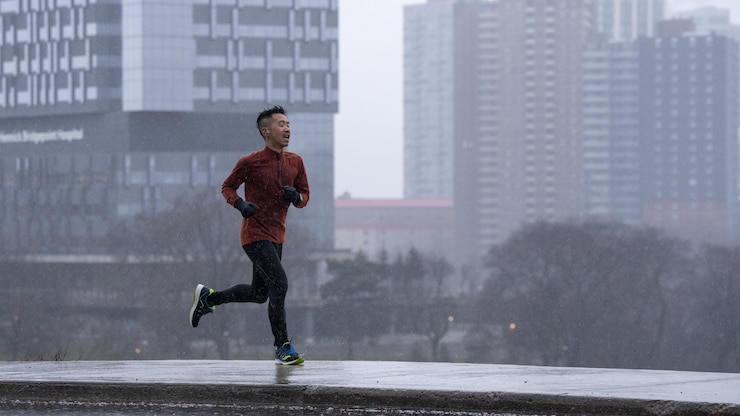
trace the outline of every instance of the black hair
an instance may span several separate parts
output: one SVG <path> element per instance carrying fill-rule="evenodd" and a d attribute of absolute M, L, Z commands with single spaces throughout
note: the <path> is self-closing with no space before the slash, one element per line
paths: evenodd
<path fill-rule="evenodd" d="M 256 123 L 258 130 L 262 127 L 264 127 L 264 120 L 270 120 L 274 114 L 281 114 L 285 115 L 286 113 L 283 107 L 279 105 L 276 105 L 272 107 L 264 110 L 258 115 Z"/>

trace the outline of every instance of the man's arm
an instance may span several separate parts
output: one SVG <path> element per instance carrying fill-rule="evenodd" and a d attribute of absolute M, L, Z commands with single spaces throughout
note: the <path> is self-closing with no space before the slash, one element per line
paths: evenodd
<path fill-rule="evenodd" d="M 241 198 L 238 194 L 237 190 L 241 187 L 245 180 L 246 174 L 246 165 L 242 157 L 237 163 L 229 175 L 222 184 L 221 192 L 226 201 L 229 205 L 234 206 L 235 202 Z"/>
<path fill-rule="evenodd" d="M 294 206 L 298 208 L 302 208 L 306 206 L 309 200 L 310 192 L 306 172 L 303 164 L 301 159 L 298 174 L 294 181 L 294 186 L 296 190 L 300 195 L 301 199 L 298 203 L 294 203 Z"/>

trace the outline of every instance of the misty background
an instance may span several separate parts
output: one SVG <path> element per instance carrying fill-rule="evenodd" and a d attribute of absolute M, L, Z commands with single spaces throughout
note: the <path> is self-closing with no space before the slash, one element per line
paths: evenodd
<path fill-rule="evenodd" d="M 224 203 L 218 188 L 239 157 L 263 146 L 253 123 L 259 110 L 274 104 L 286 106 L 292 127 L 291 150 L 305 158 L 312 198 L 305 210 L 291 210 L 284 260 L 289 279 L 288 324 L 294 341 L 309 359 L 426 360 L 736 372 L 740 367 L 738 211 L 740 65 L 735 3 L 644 0 L 357 1 L 353 0 L 212 2 L 139 0 L 90 2 L 0 1 L 0 291 L 0 360 L 263 358 L 271 352 L 265 305 L 227 305 L 191 329 L 185 318 L 197 282 L 219 289 L 250 280 L 251 265 L 238 245 L 239 213 Z"/>
<path fill-rule="evenodd" d="M 336 153 L 335 196 L 347 192 L 357 198 L 402 198 L 404 194 L 403 173 L 403 81 L 403 10 L 406 5 L 423 4 L 427 0 L 340 0 L 341 37 L 340 48 L 341 72 L 340 107 L 336 119 Z M 729 10 L 732 23 L 740 23 L 740 4 L 732 0 L 671 0 L 666 3 L 666 16 L 670 17 L 677 13 L 708 6 Z M 372 176 L 353 174 L 357 168 L 372 169 L 371 159 L 382 158 L 386 168 Z M 376 21 L 383 21 L 383 30 L 376 30 Z"/>

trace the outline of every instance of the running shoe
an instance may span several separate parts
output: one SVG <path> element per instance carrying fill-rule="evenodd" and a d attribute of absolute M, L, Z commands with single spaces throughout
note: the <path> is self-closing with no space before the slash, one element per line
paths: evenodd
<path fill-rule="evenodd" d="M 275 348 L 275 360 L 277 364 L 288 365 L 296 365 L 300 364 L 304 362 L 304 358 L 297 353 L 289 341 Z"/>
<path fill-rule="evenodd" d="M 200 318 L 204 315 L 215 311 L 215 306 L 210 306 L 209 307 L 207 297 L 215 292 L 215 291 L 199 283 L 196 287 L 193 300 L 189 315 L 189 320 L 192 327 L 197 327 L 199 323 Z"/>

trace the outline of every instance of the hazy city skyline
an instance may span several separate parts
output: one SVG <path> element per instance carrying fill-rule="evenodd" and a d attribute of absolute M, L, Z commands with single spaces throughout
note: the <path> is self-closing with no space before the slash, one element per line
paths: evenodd
<path fill-rule="evenodd" d="M 403 11 L 404 6 L 412 4 L 424 4 L 426 0 L 340 0 L 339 17 L 340 43 L 340 89 L 339 112 L 336 117 L 335 132 L 335 196 L 347 192 L 354 198 L 401 198 L 403 194 Z M 705 6 L 712 6 L 730 10 L 733 23 L 740 21 L 740 3 L 733 0 L 669 0 L 667 5 L 669 17 L 673 13 Z M 383 21 L 382 31 L 378 29 L 377 21 Z"/>

